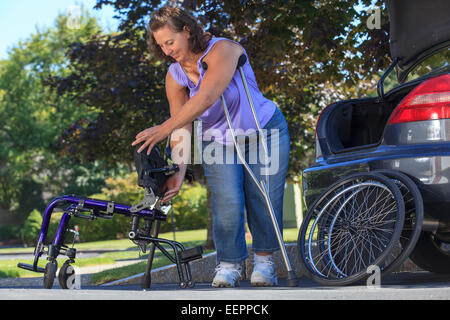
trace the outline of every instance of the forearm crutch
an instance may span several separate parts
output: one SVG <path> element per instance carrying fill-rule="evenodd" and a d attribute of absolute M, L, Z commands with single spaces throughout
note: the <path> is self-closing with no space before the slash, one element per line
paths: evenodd
<path fill-rule="evenodd" d="M 245 160 L 244 156 L 242 154 L 239 146 L 237 142 L 236 135 L 232 124 L 230 115 L 223 94 L 220 97 L 222 104 L 234 143 L 238 157 L 264 197 L 271 218 L 278 242 L 280 246 L 282 255 L 287 271 L 287 286 L 294 287 L 298 285 L 296 275 L 291 266 L 276 218 L 269 195 L 268 182 L 268 174 L 266 174 L 267 185 L 263 180 L 259 181 Z M 257 127 L 257 130 L 261 139 L 263 146 L 265 157 L 266 166 L 268 166 L 268 151 L 264 135 L 261 129 L 259 120 L 256 113 L 250 92 L 249 91 L 247 83 L 242 66 L 244 65 L 247 59 L 244 53 L 239 58 L 237 68 L 239 71 L 255 122 Z"/>

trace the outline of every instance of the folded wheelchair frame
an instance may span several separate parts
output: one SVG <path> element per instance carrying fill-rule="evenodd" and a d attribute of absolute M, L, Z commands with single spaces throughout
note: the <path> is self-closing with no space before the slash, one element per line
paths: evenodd
<path fill-rule="evenodd" d="M 172 262 L 176 264 L 181 288 L 194 287 L 188 262 L 198 259 L 202 257 L 202 247 L 187 249 L 180 243 L 175 241 L 164 239 L 158 237 L 161 222 L 167 220 L 167 214 L 171 211 L 171 206 L 162 206 L 156 201 L 151 189 L 147 189 L 147 193 L 143 200 L 140 204 L 136 205 L 121 204 L 110 201 L 72 196 L 63 196 L 53 199 L 46 207 L 39 237 L 34 253 L 34 265 L 19 263 L 18 267 L 31 271 L 44 273 L 44 288 L 52 288 L 57 268 L 57 258 L 60 254 L 65 255 L 69 258 L 61 268 L 58 277 L 61 287 L 65 289 L 70 288 L 74 282 L 74 269 L 69 265 L 75 262 L 76 250 L 63 244 L 67 232 L 76 232 L 69 229 L 69 222 L 72 217 L 94 220 L 98 218 L 105 219 L 112 219 L 114 214 L 121 214 L 131 218 L 131 229 L 129 233 L 129 239 L 139 246 L 145 254 L 147 247 L 150 243 L 150 248 L 145 275 L 141 285 L 143 289 L 149 288 L 151 284 L 151 266 L 153 261 L 155 246 Z M 46 240 L 52 212 L 58 208 L 64 211 L 52 243 L 47 245 Z M 39 259 L 46 251 L 48 263 L 45 268 L 38 266 Z M 161 245 L 164 244 L 169 245 L 173 251 L 173 255 Z M 144 226 L 140 227 L 140 220 L 144 219 Z"/>

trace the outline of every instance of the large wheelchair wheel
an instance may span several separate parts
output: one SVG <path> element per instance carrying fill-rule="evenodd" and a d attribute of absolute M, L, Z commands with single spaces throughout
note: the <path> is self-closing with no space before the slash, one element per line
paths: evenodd
<path fill-rule="evenodd" d="M 300 229 L 298 241 L 299 259 L 307 276 L 319 283 L 325 285 L 347 285 L 368 277 L 367 269 L 372 266 L 382 266 L 384 262 L 400 239 L 404 221 L 405 213 L 404 201 L 399 189 L 392 180 L 378 173 L 355 173 L 338 181 L 329 187 L 314 203 L 309 209 Z"/>
<path fill-rule="evenodd" d="M 382 274 L 384 276 L 396 270 L 408 257 L 412 252 L 418 241 L 421 233 L 424 214 L 423 200 L 420 192 L 416 184 L 406 175 L 398 171 L 386 170 L 385 169 L 372 171 L 385 175 L 393 181 L 401 191 L 405 206 L 405 218 L 402 232 L 398 243 L 394 247 L 390 255 L 385 261 L 384 266 L 381 266 Z"/>

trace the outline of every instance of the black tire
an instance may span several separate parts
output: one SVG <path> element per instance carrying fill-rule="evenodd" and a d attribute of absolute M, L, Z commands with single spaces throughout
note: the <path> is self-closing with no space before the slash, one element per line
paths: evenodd
<path fill-rule="evenodd" d="M 60 285 L 62 289 L 70 289 L 75 283 L 75 272 L 74 268 L 70 264 L 71 260 L 69 260 L 64 263 L 59 272 L 58 276 L 58 280 Z"/>
<path fill-rule="evenodd" d="M 383 277 L 394 271 L 406 260 L 413 250 L 421 234 L 424 212 L 423 200 L 420 192 L 416 184 L 406 175 L 400 172 L 391 170 L 381 170 L 371 171 L 373 172 L 380 173 L 393 180 L 401 192 L 402 194 L 405 205 L 405 219 L 401 236 L 398 243 L 394 248 L 389 258 L 385 262 L 385 266 L 381 267 Z"/>
<path fill-rule="evenodd" d="M 412 261 L 418 266 L 423 269 L 434 273 L 445 274 L 450 274 L 450 244 L 442 242 L 437 236 L 430 232 L 422 232 L 418 240 L 414 249 L 409 256 Z M 449 247 L 447 248 L 442 248 L 443 244 Z"/>
<path fill-rule="evenodd" d="M 347 285 L 368 278 L 367 268 L 372 265 L 381 266 L 399 240 L 403 226 L 405 211 L 403 199 L 401 192 L 392 180 L 378 173 L 355 173 L 338 181 L 325 190 L 309 209 L 300 229 L 298 240 L 299 261 L 304 273 L 310 278 L 322 285 Z"/>
<path fill-rule="evenodd" d="M 57 267 L 57 262 L 55 261 L 51 261 L 46 264 L 44 276 L 44 288 L 47 289 L 51 289 L 53 286 L 54 280 L 56 275 Z"/>

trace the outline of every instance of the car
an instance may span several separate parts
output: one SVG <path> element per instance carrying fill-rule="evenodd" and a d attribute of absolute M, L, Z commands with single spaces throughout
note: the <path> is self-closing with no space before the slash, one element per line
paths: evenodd
<path fill-rule="evenodd" d="M 367 268 L 371 265 L 378 265 L 385 274 L 394 270 L 408 257 L 422 269 L 439 273 L 450 273 L 450 40 L 450 2 L 443 0 L 424 1 L 416 0 L 387 1 L 390 24 L 390 48 L 393 62 L 378 81 L 377 96 L 335 102 L 326 107 L 321 113 L 316 124 L 315 162 L 302 172 L 303 197 L 307 208 L 307 213 L 300 229 L 298 243 L 300 259 L 307 274 L 319 282 L 329 285 L 349 284 L 367 277 Z M 373 224 L 374 219 L 386 221 L 382 228 L 392 230 L 385 234 L 374 228 L 369 230 L 367 226 Z M 389 191 L 382 199 L 394 209 L 386 213 L 384 203 L 374 195 Z"/>

